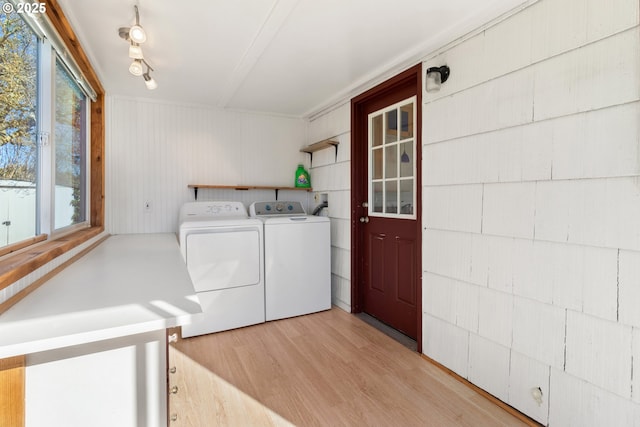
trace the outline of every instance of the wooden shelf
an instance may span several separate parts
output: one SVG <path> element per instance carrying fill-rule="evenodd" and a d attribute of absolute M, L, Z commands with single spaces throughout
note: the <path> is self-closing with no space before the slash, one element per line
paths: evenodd
<path fill-rule="evenodd" d="M 198 190 L 199 188 L 214 189 L 223 189 L 240 191 L 257 190 L 274 190 L 276 199 L 277 201 L 279 190 L 296 191 L 306 191 L 308 192 L 313 191 L 312 188 L 289 187 L 287 186 L 255 186 L 233 185 L 221 185 L 199 184 L 189 184 L 187 188 L 193 188 L 194 190 L 195 200 L 197 200 Z"/>
<path fill-rule="evenodd" d="M 334 147 L 335 151 L 335 157 L 337 161 L 337 158 L 339 141 L 328 139 L 326 140 L 320 141 L 302 148 L 300 151 L 306 153 L 310 155 L 310 160 L 311 166 L 313 159 L 313 153 L 320 150 L 331 147 Z"/>
<path fill-rule="evenodd" d="M 299 150 L 302 152 L 308 153 L 312 153 L 329 147 L 336 147 L 336 149 L 339 144 L 339 141 L 331 140 L 332 139 L 327 139 L 307 146 Z"/>

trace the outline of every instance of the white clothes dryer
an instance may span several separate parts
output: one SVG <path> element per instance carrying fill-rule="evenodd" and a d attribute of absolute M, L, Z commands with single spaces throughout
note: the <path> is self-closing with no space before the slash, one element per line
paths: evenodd
<path fill-rule="evenodd" d="M 264 292 L 263 241 L 263 225 L 261 221 L 249 218 L 245 207 L 239 202 L 216 202 L 190 202 L 182 206 L 179 217 L 179 243 L 182 254 L 202 308 L 203 313 L 194 317 L 193 323 L 182 327 L 182 337 L 196 336 L 265 322 Z"/>
<path fill-rule="evenodd" d="M 250 205 L 250 216 L 261 219 L 264 223 L 265 289 L 265 313 L 267 321 L 291 317 L 331 309 L 330 225 L 329 218 L 307 215 L 300 202 L 275 202 L 256 202 Z"/>

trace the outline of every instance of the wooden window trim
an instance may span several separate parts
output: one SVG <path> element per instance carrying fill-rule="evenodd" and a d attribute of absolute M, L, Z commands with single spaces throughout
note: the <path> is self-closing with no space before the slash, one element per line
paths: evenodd
<path fill-rule="evenodd" d="M 21 250 L 6 255 L 0 259 L 0 290 L 5 288 L 56 258 L 104 231 L 104 146 L 105 140 L 104 89 L 61 8 L 56 0 L 46 0 L 46 14 L 60 35 L 85 77 L 97 94 L 97 100 L 91 103 L 90 122 L 91 134 L 90 147 L 90 174 L 91 178 L 90 199 L 90 227 L 53 239 L 31 245 Z"/>

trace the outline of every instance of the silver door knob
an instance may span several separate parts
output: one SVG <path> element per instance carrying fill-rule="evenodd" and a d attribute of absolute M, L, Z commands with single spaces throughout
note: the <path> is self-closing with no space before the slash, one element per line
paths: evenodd
<path fill-rule="evenodd" d="M 366 217 L 360 217 L 360 222 L 363 223 L 367 223 L 369 222 L 369 218 L 365 216 Z"/>

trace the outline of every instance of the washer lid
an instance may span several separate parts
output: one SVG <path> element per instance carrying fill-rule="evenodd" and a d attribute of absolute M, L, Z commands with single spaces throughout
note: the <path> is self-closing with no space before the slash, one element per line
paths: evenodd
<path fill-rule="evenodd" d="M 280 224 L 295 225 L 300 225 L 318 223 L 327 223 L 330 221 L 328 217 L 324 217 L 308 215 L 289 216 L 275 215 L 273 216 L 263 217 L 265 222 L 265 226 L 272 225 Z"/>

